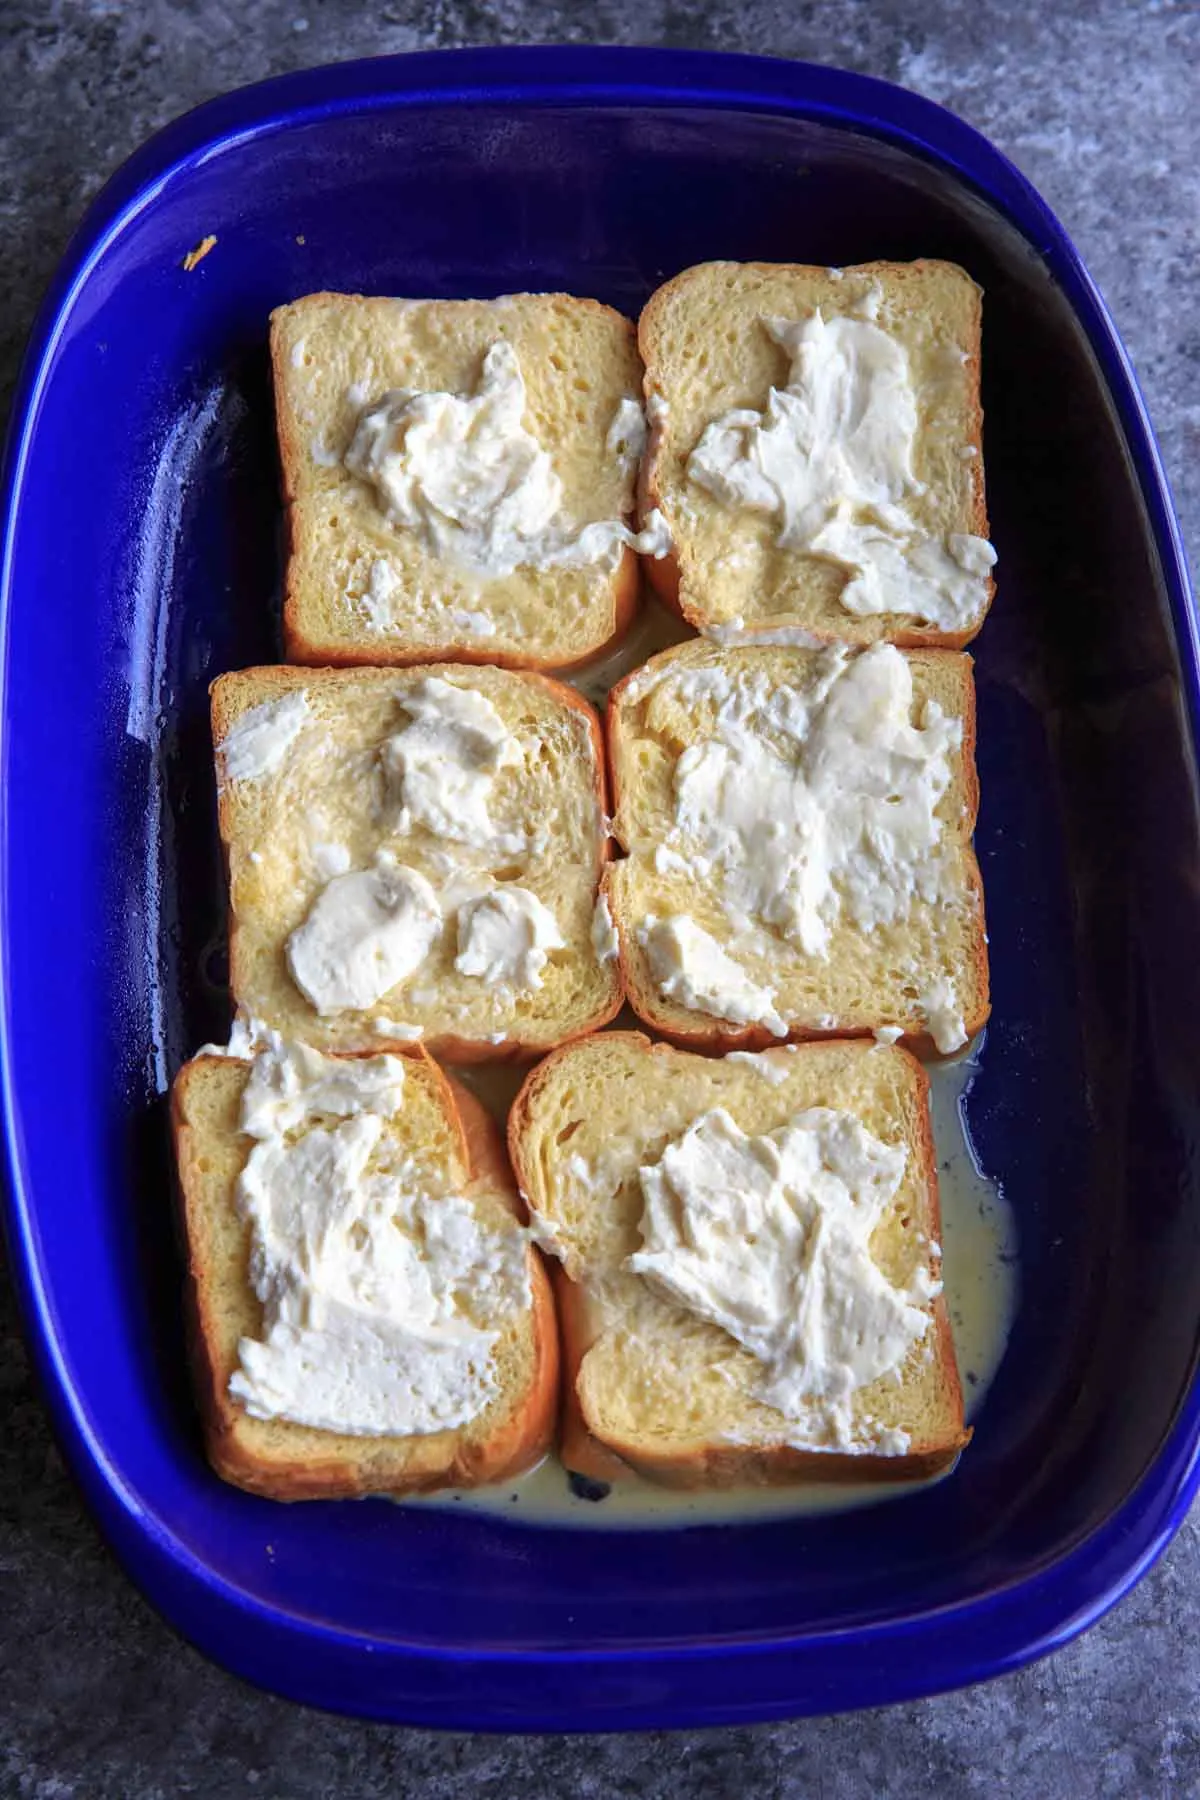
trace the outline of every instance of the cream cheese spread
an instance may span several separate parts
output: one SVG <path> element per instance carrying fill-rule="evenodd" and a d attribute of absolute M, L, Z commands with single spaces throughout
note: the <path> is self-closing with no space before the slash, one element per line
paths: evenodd
<path fill-rule="evenodd" d="M 649 916 L 637 935 L 647 957 L 651 977 L 664 997 L 690 1009 L 700 1010 L 739 1024 L 761 1023 L 778 1036 L 786 1036 L 788 1026 L 775 1009 L 773 992 L 752 980 L 741 965 L 723 949 L 720 943 L 686 914 L 660 920 Z"/>
<path fill-rule="evenodd" d="M 533 888 L 512 879 L 544 856 L 551 808 L 537 801 L 542 820 L 526 829 L 530 792 L 522 782 L 497 785 L 499 773 L 514 766 L 526 777 L 526 750 L 485 694 L 429 674 L 396 693 L 404 724 L 354 753 L 354 779 L 371 778 L 368 821 L 383 843 L 367 867 L 370 835 L 353 821 L 354 867 L 348 847 L 328 840 L 337 809 L 311 809 L 303 851 L 309 871 L 323 883 L 286 945 L 286 962 L 297 987 L 322 1016 L 372 1009 L 428 960 L 430 982 L 451 971 L 494 990 L 497 1005 L 515 1005 L 517 990 L 539 989 L 550 955 L 568 946 L 555 914 Z M 407 994 L 417 1007 L 435 1003 L 435 986 Z M 590 759 L 593 741 L 582 731 Z M 417 840 L 406 850 L 405 834 Z"/>
<path fill-rule="evenodd" d="M 898 1379 L 911 1350 L 925 1338 L 930 1325 L 929 1303 L 941 1289 L 921 1262 L 904 1288 L 893 1284 L 871 1256 L 870 1241 L 900 1187 L 908 1157 L 904 1146 L 884 1143 L 851 1114 L 814 1107 L 799 1113 L 782 1128 L 757 1136 L 746 1135 L 723 1108 L 706 1112 L 666 1149 L 658 1162 L 638 1169 L 644 1203 L 640 1247 L 627 1264 L 669 1299 L 729 1334 L 763 1365 L 758 1396 L 790 1419 L 804 1421 L 817 1413 L 837 1446 L 849 1447 L 858 1435 L 851 1405 L 856 1392 L 885 1377 Z M 899 1453 L 908 1447 L 904 1434 L 891 1432 L 884 1447 Z"/>
<path fill-rule="evenodd" d="M 313 1051 L 275 1044 L 254 1065 L 243 1104 L 242 1127 L 255 1141 L 239 1180 L 236 1198 L 251 1231 L 250 1279 L 263 1309 L 261 1337 L 242 1339 L 230 1390 L 252 1416 L 356 1435 L 418 1435 L 458 1427 L 481 1413 L 498 1389 L 493 1350 L 505 1322 L 529 1304 L 531 1293 L 525 1232 L 487 1224 L 466 1197 L 437 1190 L 384 1139 L 385 1121 L 402 1103 L 404 1080 L 400 1059 L 381 1057 L 334 1063 Z"/>
<path fill-rule="evenodd" d="M 304 727 L 310 716 L 306 692 L 300 689 L 249 708 L 238 717 L 219 746 L 226 781 L 254 781 L 277 769 Z"/>
<path fill-rule="evenodd" d="M 401 584 L 391 565 L 384 558 L 376 558 L 371 562 L 365 591 L 360 597 L 368 625 L 373 630 L 384 630 L 394 622 L 393 599 Z"/>
<path fill-rule="evenodd" d="M 746 1067 L 771 1085 L 776 1086 L 787 1080 L 789 1073 L 788 1063 L 777 1054 L 768 1052 L 731 1051 L 726 1054 L 725 1061 Z M 791 1045 L 782 1047 L 785 1052 L 795 1052 L 796 1046 Z"/>
<path fill-rule="evenodd" d="M 633 397 L 625 396 L 618 404 L 606 438 L 606 450 L 632 471 L 636 468 L 644 451 L 647 437 L 646 417 L 639 402 Z"/>
<path fill-rule="evenodd" d="M 595 902 L 591 928 L 591 941 L 598 962 L 604 964 L 617 959 L 619 952 L 619 940 L 607 898 L 601 893 Z"/>
<path fill-rule="evenodd" d="M 200 1046 L 195 1053 L 196 1057 L 208 1056 L 225 1057 L 244 1060 L 252 1057 L 257 1049 L 267 1042 L 271 1035 L 268 1027 L 239 1009 L 235 1014 L 227 1044 L 208 1042 Z"/>
<path fill-rule="evenodd" d="M 522 757 L 519 741 L 506 727 L 495 707 L 484 695 L 430 675 L 400 694 L 400 703 L 410 720 L 404 729 L 387 740 L 381 751 L 382 766 L 399 804 L 398 828 L 407 832 L 420 825 L 435 836 L 504 853 L 519 854 L 529 847 L 526 833 L 497 832 L 489 813 L 494 777 L 503 768 L 520 764 Z"/>
<path fill-rule="evenodd" d="M 403 1042 L 417 1042 L 424 1036 L 424 1027 L 395 1020 L 378 1014 L 371 1022 L 371 1029 L 377 1036 Z"/>
<path fill-rule="evenodd" d="M 352 859 L 346 846 L 337 842 L 317 840 L 310 843 L 310 852 L 313 868 L 321 879 L 327 881 L 348 872 L 352 865 Z"/>
<path fill-rule="evenodd" d="M 327 1057 L 306 1044 L 285 1041 L 277 1033 L 259 1027 L 261 1048 L 254 1058 L 241 1101 L 240 1130 L 259 1141 L 291 1131 L 316 1115 L 347 1117 L 360 1113 L 391 1117 L 402 1105 L 405 1073 L 403 1059 L 388 1055 L 349 1059 Z"/>
<path fill-rule="evenodd" d="M 433 553 L 488 579 L 504 579 L 518 568 L 613 563 L 626 544 L 648 555 L 663 555 L 664 525 L 638 536 L 617 518 L 577 527 L 563 512 L 563 487 L 550 456 L 525 425 L 526 390 L 518 355 L 503 339 L 488 349 L 474 394 L 393 389 L 364 405 L 344 459 L 347 470 L 371 488 L 389 520 L 414 533 Z M 611 454 L 628 463 L 631 416 L 619 409 L 609 436 Z"/>
<path fill-rule="evenodd" d="M 667 676 L 685 700 L 692 697 L 716 703 L 712 731 L 684 750 L 675 767 L 675 820 L 658 851 L 660 862 L 706 883 L 716 879 L 735 932 L 769 926 L 808 955 L 826 956 L 832 927 L 843 914 L 864 931 L 905 919 L 916 902 L 953 902 L 961 886 L 937 809 L 951 779 L 951 754 L 961 745 L 961 725 L 928 701 L 919 724 L 911 722 L 913 700 L 911 667 L 896 648 L 881 644 L 850 660 L 841 650 L 829 651 L 810 690 L 774 685 L 762 674 L 712 667 Z"/>
<path fill-rule="evenodd" d="M 469 637 L 490 637 L 496 635 L 498 627 L 494 618 L 479 611 L 458 608 L 451 610 L 450 618 L 454 628 Z"/>
<path fill-rule="evenodd" d="M 724 624 L 708 625 L 702 628 L 700 636 L 723 647 L 749 646 L 756 647 L 779 647 L 822 648 L 827 641 L 800 626 L 781 626 L 761 628 L 747 627 L 743 618 L 738 616 Z"/>
<path fill-rule="evenodd" d="M 454 965 L 460 974 L 478 977 L 491 986 L 505 982 L 521 988 L 540 988 L 549 952 L 566 946 L 553 913 L 532 891 L 506 883 L 466 902 L 457 911 L 458 953 Z"/>
<path fill-rule="evenodd" d="M 337 876 L 322 889 L 304 921 L 287 939 L 287 963 L 297 985 L 319 1013 L 326 1016 L 347 1009 L 363 1010 L 372 1006 L 423 962 L 442 928 L 442 911 L 437 894 L 424 876 L 380 852 L 373 867 Z"/>
<path fill-rule="evenodd" d="M 951 981 L 946 976 L 938 976 L 920 997 L 918 1004 L 925 1013 L 931 1034 L 937 1049 L 944 1055 L 949 1055 L 967 1045 L 968 1037 L 957 994 Z"/>
<path fill-rule="evenodd" d="M 854 522 L 849 508 L 843 505 L 811 542 L 810 551 L 844 567 L 851 575 L 838 597 L 843 608 L 859 616 L 903 612 L 950 632 L 974 627 L 986 607 L 988 578 L 997 558 L 988 541 L 968 534 L 950 533 L 943 540 L 909 535 L 899 539 L 874 522 Z"/>
<path fill-rule="evenodd" d="M 913 472 L 913 455 L 920 425 L 918 395 L 905 346 L 875 322 L 876 304 L 825 320 L 819 308 L 806 320 L 764 319 L 765 329 L 791 360 L 787 384 L 770 390 L 764 409 L 736 408 L 709 423 L 687 461 L 688 476 L 727 507 L 759 511 L 779 522 L 779 546 L 834 562 L 849 575 L 840 602 L 854 614 L 903 613 L 946 631 L 968 630 L 980 621 L 988 601 L 988 577 L 997 557 L 987 540 L 962 533 L 934 539 L 918 526 L 906 504 L 926 491 Z"/>

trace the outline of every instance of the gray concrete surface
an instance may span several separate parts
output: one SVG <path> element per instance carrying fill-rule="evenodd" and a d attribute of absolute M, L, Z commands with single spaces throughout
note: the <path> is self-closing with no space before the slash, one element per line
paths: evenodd
<path fill-rule="evenodd" d="M 1200 1532 L 1195 1515 L 1157 1569 L 1106 1622 L 1051 1660 L 988 1687 L 856 1718 L 721 1732 L 588 1740 L 481 1739 L 369 1727 L 315 1715 L 246 1689 L 178 1641 L 124 1581 L 83 1513 L 48 1434 L 5 1287 L 0 1283 L 0 1791 L 27 1800 L 165 1800 L 169 1797 L 468 1796 L 787 1796 L 1111 1796 L 1200 1795 Z M 658 43 L 771 53 L 836 63 L 901 81 L 948 105 L 988 133 L 1039 185 L 1074 235 L 1115 312 L 1143 382 L 1194 553 L 1200 538 L 1200 17 L 1195 5 L 1043 0 L 738 0 L 549 0 L 376 0 L 274 0 L 170 6 L 161 0 L 5 0 L 0 9 L 0 131 L 8 170 L 0 185 L 0 382 L 6 397 L 34 305 L 72 226 L 106 175 L 154 128 L 214 93 L 271 73 L 349 56 L 469 43 L 569 40 Z"/>

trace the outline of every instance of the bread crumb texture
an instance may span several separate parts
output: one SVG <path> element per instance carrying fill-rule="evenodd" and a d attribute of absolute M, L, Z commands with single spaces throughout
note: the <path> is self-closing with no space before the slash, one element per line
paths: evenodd
<path fill-rule="evenodd" d="M 598 720 L 571 691 L 538 676 L 450 665 L 423 669 L 312 671 L 270 667 L 223 676 L 212 689 L 221 829 L 228 865 L 231 915 L 231 985 L 238 1008 L 286 1036 L 329 1050 L 377 1050 L 421 1038 L 427 1047 L 468 1058 L 540 1051 L 610 1018 L 620 1004 L 620 975 L 596 956 L 592 928 L 605 840 L 603 772 Z M 233 768 L 250 766 L 249 778 L 231 779 L 230 743 Z M 266 717 L 267 734 L 246 727 Z"/>
<path fill-rule="evenodd" d="M 740 624 L 750 628 L 799 625 L 821 637 L 863 644 L 881 640 L 960 647 L 980 628 L 992 590 L 986 555 L 965 541 L 987 538 L 979 388 L 981 295 L 973 280 L 954 264 L 930 261 L 867 264 L 841 271 L 798 265 L 711 263 L 686 270 L 652 296 L 640 319 L 639 342 L 645 362 L 651 439 L 642 475 L 642 506 L 662 510 L 675 545 L 669 565 L 648 565 L 649 576 L 696 627 Z M 727 504 L 694 475 L 715 449 L 710 435 L 698 463 L 688 466 L 709 429 L 729 415 L 762 415 L 771 395 L 788 387 L 794 347 L 780 325 L 810 320 L 818 310 L 825 321 L 860 318 L 901 356 L 914 407 L 902 502 L 912 537 L 926 541 L 939 571 L 956 581 L 973 571 L 978 581 L 980 602 L 938 622 L 901 612 L 851 610 L 862 590 L 843 560 L 779 543 L 789 522 L 760 505 Z M 892 517 L 886 504 L 877 516 L 862 510 L 835 530 Z M 971 570 L 941 562 L 957 548 Z M 814 421 L 806 416 L 800 433 L 806 442 Z"/>
<path fill-rule="evenodd" d="M 242 1102 L 252 1065 L 237 1058 L 202 1056 L 183 1066 L 173 1088 L 172 1113 L 189 1268 L 189 1329 L 210 1457 L 221 1476 L 255 1492 L 282 1499 L 407 1492 L 496 1480 L 527 1467 L 545 1451 L 552 1428 L 557 1387 L 557 1340 L 549 1284 L 536 1252 L 529 1249 L 530 1304 L 505 1318 L 492 1351 L 493 1393 L 478 1415 L 453 1429 L 408 1436 L 362 1436 L 253 1416 L 229 1393 L 242 1341 L 262 1338 L 264 1312 L 251 1280 L 252 1227 L 238 1205 L 238 1185 L 254 1142 L 241 1131 Z M 521 1230 L 522 1209 L 495 1129 L 470 1097 L 455 1089 L 432 1061 L 419 1056 L 406 1059 L 402 1104 L 385 1119 L 371 1166 L 403 1170 L 433 1195 L 465 1195 L 489 1229 L 504 1233 Z M 337 1129 L 341 1116 L 316 1116 L 290 1127 L 289 1141 L 303 1131 Z"/>
<path fill-rule="evenodd" d="M 576 527 L 632 518 L 635 465 L 614 425 L 641 396 L 642 372 L 632 324 L 609 307 L 563 295 L 517 295 L 493 301 L 409 301 L 325 293 L 295 301 L 273 313 L 271 339 L 278 427 L 290 544 L 285 603 L 285 636 L 290 659 L 312 663 L 409 662 L 446 655 L 519 667 L 563 667 L 592 656 L 625 628 L 636 604 L 637 560 L 630 549 L 580 566 L 520 567 L 494 579 L 437 552 L 420 534 L 390 519 L 370 483 L 350 473 L 344 462 L 365 409 L 391 392 L 475 395 L 488 353 L 499 343 L 515 352 L 526 393 L 524 427 L 548 455 L 561 486 L 562 515 Z"/>
<path fill-rule="evenodd" d="M 778 1036 L 855 1035 L 893 1027 L 922 1052 L 958 1049 L 986 1020 L 989 1001 L 982 889 L 971 841 L 977 809 L 971 659 L 958 653 L 877 647 L 856 656 L 839 649 L 723 647 L 695 641 L 657 656 L 615 689 L 609 705 L 609 746 L 617 804 L 614 829 L 628 856 L 610 865 L 604 888 L 619 934 L 628 995 L 639 1016 L 674 1040 L 715 1047 L 762 1046 Z M 687 982 L 678 921 L 689 920 L 708 969 L 721 975 L 721 994 Z M 676 943 L 666 943 L 663 922 L 675 922 Z"/>
<path fill-rule="evenodd" d="M 920 1475 L 946 1467 L 967 1439 L 953 1346 L 941 1294 L 925 1301 L 930 1330 L 908 1352 L 898 1378 L 886 1375 L 853 1393 L 850 1443 L 837 1444 L 817 1403 L 807 1415 L 787 1417 L 761 1399 L 762 1363 L 725 1330 L 667 1297 L 628 1266 L 641 1247 L 645 1199 L 638 1169 L 653 1164 L 703 1115 L 720 1107 L 741 1131 L 755 1136 L 779 1130 L 809 1107 L 849 1113 L 876 1137 L 905 1151 L 904 1173 L 870 1240 L 870 1258 L 890 1283 L 911 1288 L 915 1275 L 936 1288 L 940 1274 L 940 1223 L 926 1075 L 905 1050 L 843 1042 L 772 1050 L 758 1064 L 743 1057 L 705 1058 L 654 1044 L 639 1034 L 612 1031 L 551 1055 L 528 1079 L 509 1120 L 510 1146 L 521 1187 L 527 1193 L 539 1239 L 564 1265 L 558 1292 L 567 1352 L 568 1397 L 592 1439 L 648 1475 L 683 1486 L 855 1475 Z"/>

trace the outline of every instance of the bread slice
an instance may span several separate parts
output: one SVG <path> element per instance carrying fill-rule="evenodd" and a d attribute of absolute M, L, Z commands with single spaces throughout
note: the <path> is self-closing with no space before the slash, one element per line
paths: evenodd
<path fill-rule="evenodd" d="M 622 1001 L 616 963 L 601 961 L 591 938 L 598 882 L 607 851 L 602 741 L 595 711 L 569 688 L 538 675 L 451 664 L 415 669 L 306 670 L 270 666 L 222 676 L 212 686 L 212 725 L 217 754 L 219 824 L 229 876 L 231 989 L 241 1011 L 288 1036 L 333 1051 L 401 1048 L 415 1040 L 453 1061 L 531 1055 L 607 1021 Z M 426 955 L 408 975 L 369 1005 L 322 1014 L 296 982 L 287 947 L 341 871 L 369 870 L 382 850 L 429 885 L 445 908 Z M 449 789 L 448 816 L 404 812 L 384 746 L 413 725 L 404 698 L 452 690 L 483 701 L 504 730 L 513 758 L 491 772 L 486 803 L 493 836 L 481 839 L 465 799 Z M 552 912 L 562 945 L 541 951 L 545 964 L 529 981 L 492 980 L 459 969 L 464 914 L 453 893 L 465 880 L 494 893 L 521 890 Z M 255 721 L 290 720 L 296 732 L 274 740 L 275 762 L 253 756 Z M 429 822 L 466 835 L 468 842 L 431 828 Z"/>
<path fill-rule="evenodd" d="M 558 1346 L 551 1289 L 539 1254 L 530 1246 L 531 1305 L 507 1324 L 493 1351 L 498 1390 L 483 1412 L 456 1429 L 409 1436 L 362 1436 L 252 1416 L 229 1391 L 242 1339 L 261 1337 L 263 1310 L 250 1281 L 251 1228 L 237 1207 L 237 1183 L 253 1143 L 240 1129 L 241 1100 L 252 1065 L 236 1058 L 201 1055 L 181 1068 L 172 1090 L 172 1119 L 188 1264 L 188 1315 L 193 1363 L 210 1461 L 220 1477 L 254 1493 L 285 1500 L 407 1493 L 500 1480 L 532 1466 L 549 1448 L 557 1405 Z M 498 1131 L 477 1100 L 447 1078 L 427 1056 L 407 1058 L 401 1109 L 387 1120 L 381 1146 L 412 1159 L 438 1191 L 467 1196 L 479 1217 L 499 1230 L 515 1229 L 525 1216 Z"/>
<path fill-rule="evenodd" d="M 791 357 L 767 329 L 766 320 L 806 321 L 819 309 L 824 321 L 853 314 L 868 317 L 904 348 L 916 396 L 917 420 L 911 470 L 922 490 L 904 497 L 905 509 L 918 532 L 942 544 L 952 533 L 987 539 L 980 395 L 981 293 L 963 269 L 947 262 L 923 260 L 910 263 L 874 262 L 843 270 L 797 265 L 710 263 L 687 269 L 653 294 L 641 317 L 638 340 L 645 363 L 650 439 L 642 470 L 642 509 L 661 509 L 674 539 L 673 555 L 647 568 L 654 585 L 695 627 L 800 628 L 818 636 L 863 644 L 885 639 L 905 645 L 963 646 L 979 629 L 984 611 L 957 625 L 932 624 L 908 613 L 852 613 L 841 600 L 848 581 L 846 565 L 779 544 L 779 516 L 725 504 L 689 475 L 688 462 L 708 426 L 733 409 L 763 410 L 770 390 L 787 384 Z"/>
<path fill-rule="evenodd" d="M 638 1034 L 613 1030 L 552 1054 L 531 1073 L 509 1116 L 509 1150 L 541 1244 L 559 1259 L 556 1282 L 564 1350 L 564 1459 L 568 1467 L 610 1479 L 628 1466 L 655 1480 L 684 1487 L 822 1479 L 895 1479 L 930 1476 L 947 1468 L 968 1440 L 952 1337 L 941 1295 L 925 1302 L 930 1324 L 909 1351 L 898 1380 L 886 1375 L 851 1394 L 853 1426 L 845 1443 L 820 1447 L 821 1411 L 788 1419 L 760 1397 L 762 1363 L 725 1330 L 667 1297 L 626 1265 L 642 1245 L 640 1167 L 653 1164 L 701 1116 L 720 1107 L 751 1137 L 777 1130 L 811 1107 L 848 1113 L 884 1142 L 906 1149 L 903 1178 L 869 1242 L 871 1259 L 893 1285 L 907 1286 L 920 1271 L 936 1286 L 940 1270 L 940 1218 L 926 1074 L 902 1049 L 842 1041 L 711 1060 L 683 1053 Z"/>
<path fill-rule="evenodd" d="M 658 655 L 615 687 L 609 700 L 608 741 L 616 812 L 613 830 L 628 856 L 610 865 L 603 888 L 618 932 L 622 970 L 629 999 L 640 1018 L 676 1044 L 708 1051 L 762 1047 L 778 1040 L 885 1033 L 925 1057 L 954 1052 L 981 1028 L 989 1011 L 987 953 L 981 881 L 971 841 L 979 800 L 974 758 L 975 704 L 971 659 L 962 653 L 877 646 L 864 652 L 745 644 L 728 648 L 694 640 Z M 881 922 L 846 898 L 844 873 L 835 872 L 825 953 L 811 953 L 790 923 L 768 924 L 760 914 L 736 930 L 729 897 L 744 874 L 757 880 L 785 867 L 786 852 L 802 842 L 794 827 L 756 844 L 731 873 L 720 864 L 706 872 L 691 860 L 699 839 L 677 829 L 681 774 L 704 745 L 720 739 L 719 692 L 751 696 L 755 743 L 778 749 L 784 761 L 769 766 L 814 777 L 818 741 L 847 678 L 865 674 L 870 662 L 876 680 L 896 680 L 896 712 L 918 726 L 938 709 L 961 728 L 961 742 L 944 750 L 947 785 L 931 811 L 938 828 L 938 886 Z M 744 1008 L 706 1009 L 655 968 L 655 922 L 689 918 L 730 956 L 759 997 Z M 872 791 L 889 770 L 903 780 L 907 761 L 902 740 L 894 767 L 881 755 L 868 757 L 854 792 L 868 797 L 854 853 L 906 813 L 889 809 L 893 798 Z M 887 837 L 865 866 L 887 891 L 894 887 Z M 766 794 L 763 773 L 743 762 L 741 803 L 753 808 L 755 792 Z M 826 817 L 849 819 L 845 791 L 821 789 Z"/>
<path fill-rule="evenodd" d="M 402 663 L 451 659 L 529 668 L 571 666 L 597 653 L 624 630 L 637 607 L 638 559 L 628 547 L 579 567 L 519 567 L 501 578 L 488 578 L 440 555 L 414 530 L 392 523 L 368 485 L 349 472 L 343 461 L 363 410 L 392 390 L 469 394 L 476 391 L 484 356 L 498 342 L 515 350 L 526 387 L 525 426 L 549 454 L 562 486 L 561 514 L 573 527 L 633 517 L 636 457 L 609 443 L 621 402 L 641 399 L 641 370 L 632 323 L 605 305 L 564 295 L 514 295 L 491 301 L 417 301 L 318 293 L 279 308 L 271 316 L 271 348 L 289 549 L 283 619 L 287 658 L 309 664 Z"/>

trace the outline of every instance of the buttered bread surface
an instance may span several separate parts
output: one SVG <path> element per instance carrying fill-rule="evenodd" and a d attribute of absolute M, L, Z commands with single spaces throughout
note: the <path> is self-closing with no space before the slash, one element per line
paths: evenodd
<path fill-rule="evenodd" d="M 632 324 L 610 308 L 564 295 L 513 295 L 493 301 L 414 301 L 319 293 L 278 309 L 272 316 L 271 347 L 289 541 L 284 624 L 288 657 L 311 663 L 394 663 L 456 658 L 519 667 L 562 667 L 594 655 L 624 630 L 636 608 L 638 580 L 632 522 L 642 437 L 641 370 Z M 664 555 L 667 545 L 652 524 L 637 546 Z"/>
<path fill-rule="evenodd" d="M 273 667 L 220 678 L 213 694 L 220 820 L 230 884 L 231 986 L 239 1009 L 285 1035 L 329 1049 L 398 1048 L 419 1040 L 449 1056 L 481 1057 L 541 1050 L 609 1019 L 621 1001 L 616 965 L 593 944 L 598 881 L 605 848 L 603 761 L 596 715 L 574 692 L 536 676 L 450 665 L 417 670 L 306 671 Z"/>
<path fill-rule="evenodd" d="M 498 1479 L 536 1464 L 550 1443 L 557 1393 L 557 1333 L 546 1275 L 526 1236 L 507 1158 L 489 1119 L 426 1058 L 335 1059 L 275 1039 L 245 1058 L 201 1055 L 180 1069 L 172 1093 L 172 1113 L 189 1268 L 189 1325 L 210 1458 L 219 1473 L 239 1486 L 280 1499 L 409 1492 Z"/>
<path fill-rule="evenodd" d="M 876 1033 L 929 1054 L 955 1054 L 983 1025 L 989 1006 L 982 888 L 971 841 L 977 807 L 974 688 L 969 657 L 952 652 L 758 646 L 751 641 L 736 647 L 694 641 L 652 658 L 618 685 L 609 699 L 608 730 L 618 838 L 627 855 L 609 867 L 604 890 L 618 929 L 627 992 L 638 1015 L 672 1040 L 702 1048 L 761 1047 L 776 1038 Z"/>
<path fill-rule="evenodd" d="M 196 1371 L 213 1464 L 226 1478 L 279 1498 L 475 1487 L 528 1468 L 546 1449 L 562 1373 L 561 1462 L 595 1483 L 639 1477 L 678 1488 L 924 1479 L 947 1471 L 969 1438 L 942 1281 L 937 1175 L 923 1057 L 953 1056 L 981 1029 L 990 1008 L 982 888 L 972 845 L 977 805 L 970 641 L 992 602 L 979 401 L 980 293 L 964 270 L 929 261 L 846 268 L 719 263 L 684 271 L 651 297 L 638 328 L 597 302 L 553 294 L 448 302 L 311 294 L 272 314 L 271 347 L 289 546 L 282 665 L 222 675 L 211 690 L 219 823 L 227 870 L 236 1054 L 198 1056 L 176 1080 L 174 1118 L 191 1277 Z M 450 1065 L 540 1058 L 507 1111 L 507 1155 L 477 1101 L 428 1054 Z M 629 633 L 643 579 L 687 622 Z M 611 1026 L 624 1002 L 666 1043 Z M 704 634 L 645 658 L 690 625 Z M 588 702 L 612 687 L 604 725 Z"/>
<path fill-rule="evenodd" d="M 642 313 L 638 337 L 645 363 L 650 440 L 641 475 L 642 507 L 661 513 L 672 538 L 672 554 L 649 571 L 660 591 L 697 628 L 798 626 L 826 639 L 962 646 L 980 629 L 992 596 L 995 553 L 987 538 L 980 395 L 981 294 L 966 272 L 951 263 L 928 260 L 833 269 L 801 265 L 714 263 L 687 269 L 656 292 Z"/>
<path fill-rule="evenodd" d="M 611 1455 L 679 1486 L 838 1477 L 848 1469 L 881 1476 L 927 1475 L 947 1466 L 965 1443 L 961 1392 L 940 1282 L 940 1224 L 926 1076 L 905 1050 L 851 1043 L 805 1046 L 717 1059 L 689 1055 L 631 1033 L 614 1031 L 556 1052 L 531 1073 L 509 1116 L 509 1146 L 540 1242 L 560 1263 L 557 1293 L 565 1333 L 568 1455 L 612 1475 Z"/>

